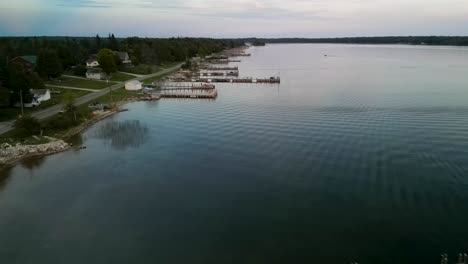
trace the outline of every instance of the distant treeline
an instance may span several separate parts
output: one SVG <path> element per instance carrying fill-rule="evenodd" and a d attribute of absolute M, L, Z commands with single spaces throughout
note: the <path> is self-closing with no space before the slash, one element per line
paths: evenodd
<path fill-rule="evenodd" d="M 242 40 L 197 38 L 173 38 L 165 39 L 132 37 L 130 38 L 115 38 L 112 33 L 107 37 L 101 37 L 98 35 L 95 37 L 0 37 L 0 65 L 5 64 L 8 59 L 12 59 L 18 56 L 27 55 L 38 55 L 42 49 L 47 49 L 56 51 L 64 69 L 85 62 L 90 54 L 96 54 L 101 48 L 107 48 L 117 51 L 126 51 L 134 64 L 142 63 L 155 65 L 185 60 L 198 55 L 202 56 L 221 51 L 226 48 L 235 47 L 243 45 Z"/>
<path fill-rule="evenodd" d="M 468 36 L 387 36 L 385 37 L 357 37 L 335 38 L 256 38 L 242 39 L 246 42 L 254 43 L 256 41 L 270 43 L 325 43 L 348 44 L 399 44 L 422 45 L 441 45 L 464 46 L 468 46 Z"/>

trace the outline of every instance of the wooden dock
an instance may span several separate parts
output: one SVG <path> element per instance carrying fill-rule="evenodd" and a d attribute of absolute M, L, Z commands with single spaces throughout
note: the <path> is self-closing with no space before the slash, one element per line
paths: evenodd
<path fill-rule="evenodd" d="M 279 83 L 281 82 L 279 77 L 261 78 L 212 78 L 202 77 L 200 78 L 196 78 L 192 79 L 193 82 L 214 83 L 272 83 Z"/>
<path fill-rule="evenodd" d="M 218 94 L 216 89 L 214 89 L 208 92 L 196 92 L 190 91 L 192 92 L 178 91 L 166 91 L 162 92 L 159 94 L 160 98 L 178 98 L 199 99 L 214 99 L 216 98 Z"/>
<path fill-rule="evenodd" d="M 207 60 L 208 63 L 213 64 L 227 64 L 233 62 L 242 62 L 239 60 Z"/>
<path fill-rule="evenodd" d="M 237 77 L 239 76 L 239 72 L 237 71 L 203 71 L 202 73 L 201 71 L 199 75 L 203 77 L 212 76 L 222 76 L 220 77 L 226 76 Z"/>
<path fill-rule="evenodd" d="M 236 65 L 236 67 L 207 67 L 206 70 L 211 71 L 239 71 L 239 69 Z"/>
<path fill-rule="evenodd" d="M 211 84 L 199 84 L 201 85 L 194 84 L 190 84 L 170 83 L 161 83 L 163 84 L 153 85 L 144 85 L 147 87 L 153 88 L 156 90 L 211 90 L 215 89 L 215 85 Z"/>

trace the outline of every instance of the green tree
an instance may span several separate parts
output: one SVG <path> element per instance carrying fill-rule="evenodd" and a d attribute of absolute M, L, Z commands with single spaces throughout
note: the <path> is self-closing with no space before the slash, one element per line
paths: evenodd
<path fill-rule="evenodd" d="M 72 93 L 68 92 L 69 93 L 64 94 L 63 98 L 63 102 L 64 108 L 66 112 L 73 116 L 74 123 L 78 122 L 77 117 L 77 113 L 76 115 L 77 108 L 75 104 L 76 101 L 74 96 Z"/>
<path fill-rule="evenodd" d="M 97 34 L 95 38 L 95 40 L 96 48 L 99 49 L 101 48 L 101 39 L 99 35 Z"/>
<path fill-rule="evenodd" d="M 56 51 L 52 49 L 48 48 L 49 49 L 44 49 L 40 51 L 37 61 L 35 70 L 39 75 L 39 76 L 48 80 L 58 77 L 62 74 L 63 71 L 61 63 Z"/>
<path fill-rule="evenodd" d="M 112 50 L 108 49 L 102 49 L 98 52 L 97 59 L 101 68 L 107 75 L 108 76 L 112 73 L 117 71 L 117 66 L 115 62 L 114 54 L 113 54 Z"/>
<path fill-rule="evenodd" d="M 30 91 L 30 87 L 29 86 L 31 82 L 31 78 L 28 78 L 28 74 L 20 65 L 16 64 L 10 64 L 8 68 L 8 77 L 6 85 L 8 89 L 12 92 L 10 97 L 10 101 L 11 105 L 12 105 L 20 101 L 22 95 L 23 102 L 31 102 L 33 97 Z"/>
<path fill-rule="evenodd" d="M 86 76 L 87 68 L 85 66 L 81 65 L 78 65 L 73 68 L 73 74 L 77 76 Z"/>

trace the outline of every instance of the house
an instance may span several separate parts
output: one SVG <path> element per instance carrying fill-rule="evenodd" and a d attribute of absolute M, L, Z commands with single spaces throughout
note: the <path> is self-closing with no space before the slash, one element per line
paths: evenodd
<path fill-rule="evenodd" d="M 133 81 L 130 81 L 126 83 L 125 84 L 125 89 L 129 91 L 138 91 L 142 89 L 142 83 L 136 80 L 131 80 Z"/>
<path fill-rule="evenodd" d="M 105 80 L 107 77 L 107 75 L 99 69 L 88 69 L 86 73 L 86 78 L 90 79 L 99 80 Z"/>
<path fill-rule="evenodd" d="M 25 56 L 20 56 L 10 60 L 10 63 L 18 64 L 22 66 L 25 69 L 29 71 L 33 71 L 37 61 L 37 56 L 32 55 L 29 55 Z"/>
<path fill-rule="evenodd" d="M 90 55 L 88 58 L 88 59 L 86 63 L 87 67 L 95 67 L 99 66 L 99 64 L 97 60 L 97 55 Z"/>
<path fill-rule="evenodd" d="M 118 56 L 120 60 L 123 64 L 130 64 L 131 62 L 131 61 L 127 52 L 125 52 L 113 51 L 113 54 Z"/>
<path fill-rule="evenodd" d="M 51 94 L 49 89 L 31 89 L 31 93 L 33 94 L 34 99 L 40 103 L 40 102 L 47 101 L 51 99 Z"/>

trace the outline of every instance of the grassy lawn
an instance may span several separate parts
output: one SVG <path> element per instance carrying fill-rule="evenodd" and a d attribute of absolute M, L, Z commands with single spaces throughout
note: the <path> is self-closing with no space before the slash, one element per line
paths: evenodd
<path fill-rule="evenodd" d="M 150 74 L 155 73 L 163 69 L 169 68 L 177 65 L 178 64 L 183 63 L 181 62 L 172 62 L 174 63 L 163 64 L 159 66 L 153 65 L 142 64 L 132 67 L 121 67 L 119 70 L 123 72 L 132 73 L 142 75 L 146 75 Z"/>
<path fill-rule="evenodd" d="M 68 93 L 72 94 L 76 98 L 86 95 L 91 92 L 83 91 L 71 90 L 56 88 L 50 89 L 61 93 L 51 93 L 51 99 L 47 101 L 43 102 L 38 106 L 30 108 L 24 108 L 24 114 L 31 114 L 36 111 L 44 109 L 62 103 L 64 95 Z M 8 121 L 17 118 L 18 115 L 21 114 L 21 108 L 11 107 L 2 107 L 0 110 L 0 122 L 4 121 Z"/>
<path fill-rule="evenodd" d="M 114 72 L 116 73 L 112 73 L 110 81 L 120 82 L 124 82 L 129 80 L 135 78 L 135 76 L 119 72 Z"/>
<path fill-rule="evenodd" d="M 153 82 L 158 81 L 163 78 L 172 74 L 178 70 L 173 70 L 175 71 L 172 71 L 168 73 L 158 76 L 149 78 L 148 79 L 144 79 L 142 82 L 146 84 L 152 83 Z"/>
<path fill-rule="evenodd" d="M 184 62 L 181 61 L 179 62 L 175 62 L 161 65 L 162 68 L 164 69 L 172 67 Z"/>
<path fill-rule="evenodd" d="M 53 81 L 49 81 L 45 82 L 46 85 L 50 85 L 65 86 L 80 88 L 97 89 L 102 89 L 112 85 L 116 83 L 112 82 L 108 83 L 104 81 L 97 81 L 65 77 L 61 77 Z"/>
<path fill-rule="evenodd" d="M 123 66 L 119 68 L 119 70 L 124 72 L 142 75 L 151 74 L 156 72 L 160 70 L 160 67 L 154 65 L 140 64 L 138 65 L 133 67 Z"/>

